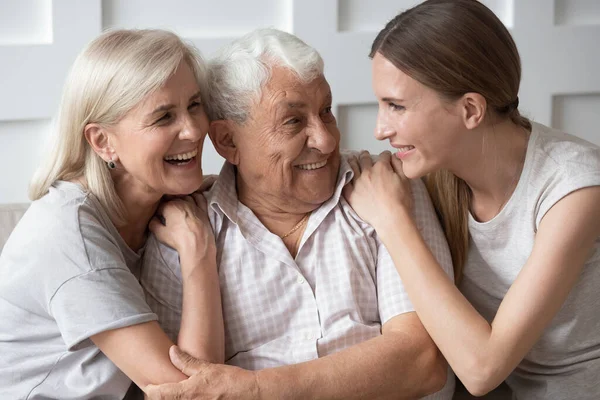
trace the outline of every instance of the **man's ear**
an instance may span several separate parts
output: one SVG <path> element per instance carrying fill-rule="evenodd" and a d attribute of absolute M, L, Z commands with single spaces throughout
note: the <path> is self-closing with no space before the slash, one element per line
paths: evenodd
<path fill-rule="evenodd" d="M 106 162 L 113 161 L 118 161 L 118 157 L 110 143 L 107 131 L 101 126 L 95 123 L 90 123 L 85 126 L 84 131 L 85 138 L 94 151 Z"/>
<path fill-rule="evenodd" d="M 461 109 L 461 114 L 464 124 L 467 129 L 474 129 L 480 126 L 483 122 L 486 116 L 487 108 L 487 101 L 481 94 L 473 92 L 468 92 L 463 95 L 459 101 Z"/>
<path fill-rule="evenodd" d="M 239 151 L 236 145 L 235 140 L 236 127 L 233 121 L 227 120 L 214 120 L 216 121 L 211 121 L 209 131 L 209 136 L 217 152 L 230 163 L 234 165 L 239 165 Z"/>

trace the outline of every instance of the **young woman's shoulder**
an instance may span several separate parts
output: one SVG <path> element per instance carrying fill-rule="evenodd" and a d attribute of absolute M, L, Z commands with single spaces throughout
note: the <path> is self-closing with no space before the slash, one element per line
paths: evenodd
<path fill-rule="evenodd" d="M 532 140 L 535 147 L 538 165 L 546 167 L 554 166 L 564 173 L 572 174 L 600 171 L 600 147 L 581 138 L 540 124 L 534 123 L 533 125 Z"/>
<path fill-rule="evenodd" d="M 529 145 L 534 147 L 528 150 L 532 153 L 528 182 L 529 195 L 536 197 L 536 226 L 538 226 L 542 218 L 551 207 L 567 195 L 577 190 L 594 186 L 600 186 L 600 147 L 575 136 L 538 124 L 533 124 L 532 138 Z"/>

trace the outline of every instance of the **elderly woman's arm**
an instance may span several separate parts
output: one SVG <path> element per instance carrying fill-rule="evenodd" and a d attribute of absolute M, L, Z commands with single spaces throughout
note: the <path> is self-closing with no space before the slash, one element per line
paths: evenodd
<path fill-rule="evenodd" d="M 198 196 L 195 202 L 191 197 L 168 202 L 158 210 L 165 220 L 164 224 L 155 219 L 150 223 L 150 228 L 158 239 L 177 249 L 180 255 L 183 280 L 183 307 L 181 327 L 178 341 L 181 348 L 198 358 L 217 363 L 222 363 L 224 355 L 223 345 L 224 339 L 219 286 L 216 265 L 216 252 L 211 228 L 206 216 L 206 205 L 202 196 Z M 143 388 L 147 385 L 181 381 L 187 377 L 175 368 L 170 361 L 168 351 L 173 344 L 157 323 L 153 321 L 120 329 L 106 331 L 93 336 L 92 340 L 114 363 L 138 385 Z"/>

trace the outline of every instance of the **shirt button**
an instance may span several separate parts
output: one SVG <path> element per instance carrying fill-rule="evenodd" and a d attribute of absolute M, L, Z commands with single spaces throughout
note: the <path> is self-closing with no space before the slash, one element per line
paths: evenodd
<path fill-rule="evenodd" d="M 304 338 L 305 340 L 310 341 L 314 340 L 313 336 L 311 335 L 312 334 L 308 332 L 304 334 Z"/>
<path fill-rule="evenodd" d="M 300 285 L 301 284 L 305 283 L 305 279 L 301 276 L 299 275 L 297 279 L 297 281 Z"/>

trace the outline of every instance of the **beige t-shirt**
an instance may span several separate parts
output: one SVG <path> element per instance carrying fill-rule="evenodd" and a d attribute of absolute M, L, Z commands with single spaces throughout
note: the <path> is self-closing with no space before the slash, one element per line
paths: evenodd
<path fill-rule="evenodd" d="M 470 249 L 460 289 L 474 306 L 488 321 L 492 321 L 504 296 L 525 264 L 533 248 L 536 233 L 541 220 L 547 211 L 567 194 L 582 188 L 600 185 L 600 148 L 583 140 L 534 123 L 530 137 L 523 171 L 514 193 L 506 205 L 496 217 L 486 223 L 479 223 L 470 216 L 469 227 L 471 236 Z M 596 240 L 594 252 L 587 261 L 579 278 L 561 309 L 544 332 L 539 340 L 507 380 L 518 400 L 549 399 L 560 399 L 595 400 L 600 399 L 600 299 L 600 237 Z"/>

